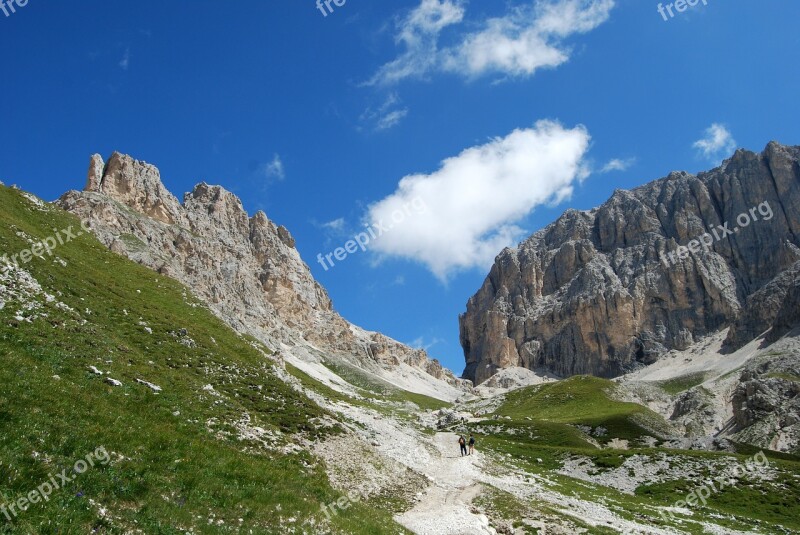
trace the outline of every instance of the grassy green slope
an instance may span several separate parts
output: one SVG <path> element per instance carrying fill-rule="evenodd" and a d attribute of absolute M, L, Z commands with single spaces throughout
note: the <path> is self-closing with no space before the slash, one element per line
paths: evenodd
<path fill-rule="evenodd" d="M 594 465 L 595 475 L 617 469 L 634 456 L 666 458 L 679 474 L 682 467 L 694 465 L 699 462 L 730 464 L 730 454 L 645 448 L 635 439 L 647 435 L 657 437 L 659 429 L 666 425 L 661 417 L 637 404 L 616 401 L 610 394 L 615 383 L 594 377 L 574 377 L 566 380 L 517 390 L 508 394 L 505 401 L 495 412 L 498 418 L 476 424 L 482 449 L 528 472 L 543 477 L 547 485 L 558 492 L 608 504 L 622 516 L 657 525 L 670 525 L 687 533 L 704 533 L 703 528 L 692 519 L 711 519 L 720 525 L 740 530 L 761 529 L 771 533 L 800 533 L 800 464 L 793 455 L 769 454 L 773 477 L 771 481 L 758 482 L 746 478 L 710 497 L 707 504 L 694 507 L 692 518 L 677 514 L 674 521 L 661 518 L 658 507 L 672 505 L 715 476 L 712 469 L 695 477 L 676 476 L 676 480 L 659 483 L 646 482 L 637 488 L 633 496 L 609 487 L 580 480 L 556 473 L 567 458 L 584 457 Z M 627 450 L 597 449 L 576 426 L 607 429 L 606 435 L 593 438 L 602 444 L 614 438 L 628 439 L 633 447 Z M 759 450 L 743 448 L 737 456 L 742 463 Z"/>
<path fill-rule="evenodd" d="M 706 372 L 698 372 L 655 383 L 655 384 L 663 389 L 667 393 L 672 395 L 679 394 L 703 383 L 708 375 Z"/>
<path fill-rule="evenodd" d="M 601 442 L 607 442 L 614 438 L 633 440 L 646 435 L 654 436 L 667 427 L 666 422 L 657 414 L 638 404 L 615 401 L 609 393 L 615 386 L 613 382 L 595 377 L 577 376 L 566 380 L 517 390 L 509 393 L 504 404 L 496 411 L 497 415 L 510 417 L 512 421 L 523 422 L 529 419 L 562 427 L 580 425 L 595 428 L 604 427 L 608 432 L 596 438 Z"/>
<path fill-rule="evenodd" d="M 179 285 L 108 251 L 91 236 L 83 235 L 57 248 L 53 257 L 36 258 L 22 266 L 43 288 L 29 304 L 25 298 L 8 298 L 9 292 L 19 292 L 23 274 L 0 262 L 5 297 L 0 316 L 0 505 L 12 503 L 100 446 L 113 453 L 110 465 L 91 468 L 51 495 L 49 501 L 32 505 L 10 522 L 0 512 L 0 533 L 123 533 L 137 528 L 147 533 L 314 533 L 327 531 L 319 506 L 340 497 L 330 486 L 320 461 L 292 446 L 298 437 L 316 440 L 341 430 L 323 410 L 275 376 L 271 362 L 248 339 L 238 336 Z M 55 208 L 39 208 L 17 191 L 0 186 L 0 254 L 15 254 L 61 229 L 80 230 L 78 219 Z M 342 533 L 402 532 L 387 513 L 360 503 L 335 518 L 329 530 Z M 247 415 L 251 438 L 242 438 L 237 425 Z M 160 394 L 136 382 L 138 378 L 162 387 Z M 106 376 L 123 382 L 118 388 L 104 382 Z M 102 370 L 104 377 L 89 372 L 90 365 Z"/>

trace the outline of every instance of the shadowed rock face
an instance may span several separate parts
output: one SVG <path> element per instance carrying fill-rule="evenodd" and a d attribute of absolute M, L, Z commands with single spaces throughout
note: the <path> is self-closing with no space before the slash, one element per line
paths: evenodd
<path fill-rule="evenodd" d="M 568 210 L 560 218 L 519 245 L 501 252 L 480 290 L 468 301 L 466 313 L 460 317 L 460 335 L 466 361 L 464 376 L 480 384 L 500 368 L 515 366 L 544 369 L 562 376 L 581 374 L 613 377 L 654 361 L 668 349 L 686 349 L 694 340 L 746 318 L 731 333 L 729 345 L 742 345 L 768 329 L 780 309 L 763 303 L 782 303 L 793 276 L 780 275 L 800 260 L 800 147 L 786 147 L 773 142 L 761 154 L 739 150 L 718 169 L 696 175 L 680 172 L 630 191 L 617 190 L 605 204 L 588 212 Z M 706 233 L 713 242 L 707 249 L 698 244 L 677 254 L 678 246 L 687 246 Z M 777 278 L 766 295 L 747 300 Z M 748 214 L 748 226 L 736 221 L 740 214 Z"/>
<path fill-rule="evenodd" d="M 238 197 L 221 187 L 201 183 L 185 196 L 182 204 L 162 185 L 158 168 L 115 152 L 106 163 L 99 155 L 92 156 L 85 192 L 69 191 L 58 201 L 61 206 L 89 223 L 100 240 L 113 250 L 185 284 L 210 305 L 211 309 L 236 330 L 248 333 L 276 347 L 281 343 L 292 345 L 309 343 L 328 354 L 341 356 L 358 364 L 387 368 L 407 364 L 458 387 L 469 388 L 468 382 L 457 379 L 423 351 L 410 348 L 378 333 L 367 332 L 348 323 L 335 312 L 327 292 L 317 283 L 296 249 L 294 239 L 286 228 L 277 226 L 261 211 L 249 218 Z"/>
<path fill-rule="evenodd" d="M 742 372 L 737 386 L 732 394 L 733 425 L 733 439 L 761 447 L 779 451 L 796 452 L 800 446 L 800 358 L 798 350 L 798 332 L 771 347 L 769 353 L 760 356 L 749 362 Z M 786 303 L 793 305 L 795 316 L 797 311 L 798 286 L 794 286 L 787 297 Z"/>
<path fill-rule="evenodd" d="M 770 330 L 768 337 L 770 343 L 775 341 L 781 335 L 786 333 L 789 329 L 781 330 L 779 316 L 779 312 L 788 306 L 791 311 L 791 302 L 790 290 L 800 282 L 800 261 L 790 268 L 780 273 L 768 283 L 748 297 L 740 315 L 731 326 L 726 341 L 727 348 L 731 350 L 737 349 L 751 340 Z M 791 322 L 796 322 L 797 318 L 792 318 L 791 313 L 787 312 L 782 317 L 789 317 Z M 790 297 L 790 304 L 786 303 L 787 297 Z"/>

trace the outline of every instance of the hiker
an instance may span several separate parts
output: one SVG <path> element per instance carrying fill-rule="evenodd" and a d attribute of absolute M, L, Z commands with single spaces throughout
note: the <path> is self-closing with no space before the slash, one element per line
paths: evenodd
<path fill-rule="evenodd" d="M 459 438 L 458 442 L 460 446 L 461 453 L 461 457 L 467 454 L 466 440 L 465 439 L 463 435 L 462 434 Z"/>
<path fill-rule="evenodd" d="M 469 444 L 469 455 L 473 454 L 474 452 L 475 439 L 472 433 L 470 433 Z"/>

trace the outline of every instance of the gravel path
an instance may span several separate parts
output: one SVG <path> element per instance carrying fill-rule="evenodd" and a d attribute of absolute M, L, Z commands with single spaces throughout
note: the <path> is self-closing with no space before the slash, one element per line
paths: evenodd
<path fill-rule="evenodd" d="M 483 455 L 478 452 L 470 456 L 460 456 L 457 435 L 450 433 L 440 433 L 435 436 L 433 443 L 437 454 L 432 462 L 423 469 L 423 473 L 430 478 L 431 483 L 422 498 L 414 508 L 396 517 L 398 522 L 419 535 L 487 535 L 496 533 L 494 529 L 489 527 L 489 520 L 486 516 L 473 514 L 470 509 L 471 502 L 481 491 L 478 483 L 479 467 L 483 460 Z"/>
<path fill-rule="evenodd" d="M 613 504 L 584 500 L 571 493 L 567 495 L 552 490 L 543 475 L 533 475 L 516 468 L 509 458 L 486 455 L 478 449 L 474 455 L 462 457 L 459 452 L 458 435 L 449 432 L 432 435 L 422 432 L 409 422 L 389 417 L 376 411 L 342 403 L 332 403 L 317 395 L 310 393 L 325 407 L 344 416 L 352 433 L 340 439 L 333 439 L 317 446 L 316 452 L 328 464 L 332 482 L 339 490 L 359 488 L 369 481 L 369 487 L 381 488 L 372 492 L 377 496 L 385 492 L 397 497 L 399 492 L 415 506 L 394 518 L 397 522 L 418 535 L 493 535 L 497 533 L 487 517 L 473 508 L 473 501 L 487 485 L 511 494 L 526 503 L 541 504 L 547 511 L 538 518 L 526 518 L 524 522 L 539 526 L 546 535 L 571 535 L 576 532 L 575 525 L 570 519 L 592 526 L 605 528 L 624 535 L 675 535 L 682 533 L 670 528 L 661 528 L 623 518 L 615 510 Z M 706 533 L 718 535 L 751 535 L 720 528 L 697 517 Z M 573 466 L 571 477 L 582 478 Z M 655 508 L 650 513 L 657 516 L 658 512 Z"/>
<path fill-rule="evenodd" d="M 666 535 L 678 533 L 673 530 L 654 528 L 623 519 L 602 504 L 589 502 L 546 490 L 538 483 L 505 467 L 499 467 L 478 450 L 473 456 L 460 457 L 456 433 L 438 433 L 434 438 L 430 460 L 421 471 L 432 481 L 416 506 L 394 519 L 418 535 L 493 535 L 497 533 L 485 515 L 472 513 L 471 502 L 480 493 L 482 482 L 512 494 L 524 500 L 534 500 L 547 503 L 567 517 L 573 517 L 594 526 L 602 526 L 629 535 Z M 546 533 L 571 533 L 562 526 L 548 523 Z"/>

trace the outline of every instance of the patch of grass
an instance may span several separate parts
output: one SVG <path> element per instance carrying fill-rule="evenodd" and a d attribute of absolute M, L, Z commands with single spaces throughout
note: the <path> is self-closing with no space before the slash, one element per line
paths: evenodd
<path fill-rule="evenodd" d="M 312 377 L 303 371 L 289 363 L 286 363 L 286 371 L 291 375 L 298 379 L 303 387 L 322 396 L 330 401 L 346 403 L 352 405 L 356 405 L 374 409 L 375 407 L 371 404 L 335 390 L 322 382 Z"/>
<path fill-rule="evenodd" d="M 542 512 L 534 508 L 533 504 L 526 503 L 510 493 L 498 489 L 492 486 L 484 485 L 480 493 L 473 501 L 473 506 L 490 519 L 490 525 L 497 526 L 502 522 L 507 531 L 509 526 L 526 534 L 540 534 L 544 532 L 524 521 L 531 520 L 539 521 L 542 517 Z"/>
<path fill-rule="evenodd" d="M 791 455 L 781 454 L 768 455 L 781 474 L 777 481 L 747 485 L 716 495 L 706 508 L 696 508 L 696 518 L 688 517 L 673 521 L 660 518 L 659 508 L 675 503 L 713 474 L 705 473 L 695 478 L 678 478 L 657 484 L 641 486 L 634 497 L 608 487 L 558 474 L 567 458 L 576 456 L 587 457 L 593 464 L 596 475 L 620 467 L 634 455 L 648 457 L 669 455 L 670 463 L 680 466 L 684 460 L 695 462 L 715 461 L 731 454 L 697 451 L 688 452 L 637 447 L 627 450 L 596 449 L 575 426 L 603 427 L 608 430 L 608 437 L 632 439 L 647 433 L 652 424 L 658 426 L 658 419 L 641 424 L 652 416 L 648 410 L 635 404 L 618 402 L 611 398 L 608 382 L 594 378 L 572 378 L 564 381 L 531 387 L 509 393 L 495 414 L 508 417 L 473 424 L 480 434 L 479 445 L 489 454 L 504 462 L 542 478 L 545 485 L 558 492 L 605 504 L 625 518 L 653 525 L 670 526 L 689 533 L 704 533 L 703 526 L 696 521 L 701 518 L 732 530 L 749 531 L 766 528 L 769 533 L 797 529 L 795 518 L 800 518 L 795 504 L 800 503 L 797 485 L 800 466 Z M 759 514 L 751 514 L 747 505 L 759 507 Z M 739 450 L 749 456 L 759 451 L 753 447 L 753 451 Z M 744 455 L 738 455 L 742 462 L 748 458 Z"/>
<path fill-rule="evenodd" d="M 548 446 L 537 438 L 532 439 L 522 434 L 495 433 L 481 437 L 481 446 L 485 452 L 497 458 L 499 462 L 507 463 L 533 475 L 542 477 L 542 484 L 561 494 L 575 496 L 588 501 L 605 504 L 624 518 L 654 525 L 679 527 L 681 532 L 703 534 L 705 530 L 690 517 L 677 516 L 677 521 L 663 520 L 659 513 L 661 507 L 669 506 L 682 499 L 715 474 L 707 473 L 692 479 L 679 478 L 662 483 L 641 485 L 632 496 L 607 487 L 572 478 L 558 473 L 567 458 L 577 455 L 589 458 L 599 473 L 622 466 L 626 460 L 636 455 L 648 457 L 663 455 L 666 451 L 657 449 L 599 450 L 588 447 Z M 748 531 L 760 527 L 769 526 L 780 532 L 778 526 L 797 530 L 791 516 L 796 514 L 797 505 L 783 506 L 800 503 L 797 487 L 800 464 L 770 457 L 770 462 L 780 469 L 780 477 L 774 482 L 766 482 L 749 486 L 733 486 L 731 493 L 721 493 L 705 507 L 693 508 L 697 517 L 708 520 L 733 530 Z M 669 451 L 669 457 L 672 464 L 679 466 L 685 461 L 712 461 L 722 456 L 728 458 L 730 454 L 696 451 Z M 758 515 L 749 514 L 747 503 L 759 503 L 760 511 Z M 738 459 L 743 463 L 751 456 L 739 455 Z M 739 494 L 736 489 L 747 489 Z M 759 494 L 757 501 L 752 493 Z"/>
<path fill-rule="evenodd" d="M 732 370 L 717 378 L 716 377 L 716 381 L 722 381 L 729 378 L 734 375 L 741 374 L 742 370 L 744 370 L 745 366 L 743 365 Z"/>
<path fill-rule="evenodd" d="M 749 479 L 740 479 L 734 484 L 710 493 L 706 505 L 699 503 L 690 508 L 703 516 L 712 515 L 732 516 L 740 521 L 761 522 L 777 529 L 778 525 L 800 533 L 800 481 L 796 476 L 798 467 L 796 463 L 787 464 L 780 461 L 770 460 L 771 464 L 780 466 L 775 481 L 759 482 Z M 643 485 L 636 490 L 638 496 L 646 497 L 655 501 L 671 504 L 687 498 L 691 493 L 707 483 L 703 481 L 676 480 L 667 482 Z M 740 461 L 744 462 L 746 458 L 742 457 Z"/>
<path fill-rule="evenodd" d="M 591 535 L 609 535 L 618 534 L 616 530 L 602 526 L 592 526 L 572 516 L 559 511 L 555 507 L 535 500 L 526 502 L 509 493 L 498 489 L 492 486 L 484 486 L 480 495 L 474 500 L 473 505 L 492 521 L 491 525 L 506 528 L 499 533 L 511 533 L 510 529 L 519 530 L 526 534 L 544 534 L 546 529 L 549 533 L 555 526 L 559 526 L 558 533 L 585 533 Z M 530 524 L 541 522 L 551 527 L 540 530 Z"/>
<path fill-rule="evenodd" d="M 790 453 L 767 450 L 748 444 L 732 441 L 730 442 L 734 447 L 737 454 L 751 457 L 760 452 L 763 452 L 770 460 L 785 461 L 794 463 L 800 469 L 800 455 Z"/>
<path fill-rule="evenodd" d="M 614 438 L 633 440 L 647 435 L 654 436 L 658 433 L 650 428 L 665 428 L 669 426 L 661 416 L 638 404 L 614 400 L 609 394 L 616 386 L 613 382 L 594 377 L 577 376 L 565 380 L 521 389 L 509 393 L 504 403 L 497 409 L 496 414 L 509 417 L 515 422 L 524 422 L 526 418 L 537 423 L 545 422 L 569 425 L 579 425 L 605 429 L 606 433 L 595 437 L 600 443 L 606 443 Z"/>
<path fill-rule="evenodd" d="M 124 233 L 119 236 L 120 240 L 124 243 L 128 250 L 133 251 L 143 251 L 149 247 L 137 237 L 134 234 Z"/>
<path fill-rule="evenodd" d="M 494 440 L 505 442 L 510 447 L 518 443 L 528 450 L 532 446 L 538 446 L 552 448 L 571 448 L 585 450 L 596 450 L 595 446 L 585 440 L 584 435 L 575 427 L 563 424 L 541 421 L 527 423 L 517 422 L 501 422 L 490 420 L 469 424 L 470 431 L 474 432 L 480 439 L 482 443 Z"/>
<path fill-rule="evenodd" d="M 398 402 L 410 402 L 416 405 L 423 410 L 438 410 L 444 408 L 450 407 L 451 403 L 447 402 L 425 395 L 398 389 L 392 396 L 391 399 Z"/>
<path fill-rule="evenodd" d="M 698 372 L 663 381 L 660 381 L 655 383 L 666 392 L 671 395 L 679 394 L 703 383 L 707 376 L 707 372 Z"/>

